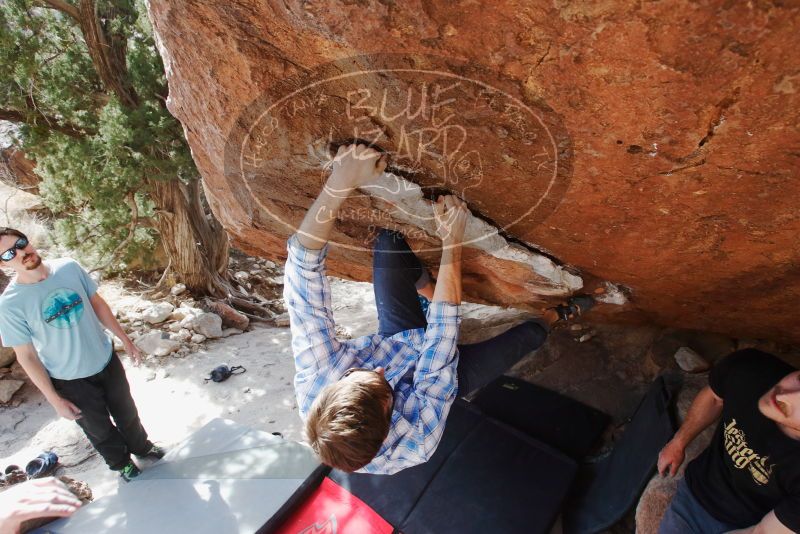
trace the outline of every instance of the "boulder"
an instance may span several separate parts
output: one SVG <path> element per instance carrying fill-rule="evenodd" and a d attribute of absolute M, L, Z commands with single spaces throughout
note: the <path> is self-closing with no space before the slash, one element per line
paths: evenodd
<path fill-rule="evenodd" d="M 357 138 L 373 141 L 392 156 L 388 172 L 372 187 L 347 200 L 333 234 L 327 273 L 357 280 L 370 280 L 370 236 L 377 225 L 401 230 L 429 268 L 435 272 L 439 256 L 428 199 L 449 191 L 466 198 L 471 211 L 463 260 L 464 299 L 533 310 L 577 291 L 591 291 L 605 280 L 623 285 L 635 298 L 623 306 L 599 306 L 592 314 L 608 320 L 650 322 L 751 337 L 769 336 L 799 342 L 795 306 L 784 290 L 800 282 L 798 236 L 800 229 L 797 146 L 800 141 L 800 57 L 785 52 L 795 47 L 800 27 L 800 6 L 790 2 L 609 2 L 497 1 L 489 11 L 482 3 L 432 1 L 343 3 L 331 0 L 310 3 L 195 0 L 150 0 L 147 5 L 170 87 L 168 108 L 182 123 L 210 205 L 239 249 L 275 261 L 285 258 L 287 237 L 293 233 L 322 186 L 332 146 Z"/>
<path fill-rule="evenodd" d="M 185 284 L 180 283 L 175 285 L 170 289 L 170 291 L 171 295 L 176 296 L 183 294 L 186 290 L 186 288 Z"/>
<path fill-rule="evenodd" d="M 167 320 L 171 315 L 175 308 L 170 302 L 161 302 L 146 310 L 142 315 L 142 319 L 150 324 L 159 324 Z"/>
<path fill-rule="evenodd" d="M 169 335 L 170 339 L 184 343 L 189 341 L 192 337 L 191 331 L 187 329 L 180 329 L 180 330 Z"/>
<path fill-rule="evenodd" d="M 155 330 L 136 339 L 135 344 L 144 352 L 149 355 L 158 356 L 166 356 L 178 350 L 182 346 L 179 341 L 171 339 L 167 333 L 157 330 Z"/>
<path fill-rule="evenodd" d="M 207 310 L 220 316 L 222 320 L 222 324 L 223 328 L 234 328 L 243 331 L 247 329 L 250 321 L 248 317 L 234 309 L 230 306 L 220 301 L 208 301 L 206 304 Z"/>
<path fill-rule="evenodd" d="M 290 320 L 288 312 L 286 312 L 276 316 L 273 320 L 276 327 L 286 327 L 290 326 Z"/>
<path fill-rule="evenodd" d="M 239 329 L 235 328 L 227 328 L 223 330 L 222 335 L 221 337 L 226 338 L 234 335 L 238 335 L 243 333 L 243 331 Z"/>
<path fill-rule="evenodd" d="M 15 393 L 24 385 L 24 381 L 20 380 L 10 379 L 2 379 L 0 382 L 0 404 L 4 404 L 9 402 L 12 398 Z"/>
<path fill-rule="evenodd" d="M 186 326 L 196 333 L 203 335 L 207 338 L 212 339 L 221 337 L 223 333 L 222 328 L 222 320 L 220 316 L 213 313 L 208 312 L 193 316 Z"/>
<path fill-rule="evenodd" d="M 0 346 L 0 368 L 9 366 L 16 360 L 16 356 L 13 348 L 9 347 L 4 347 Z"/>
<path fill-rule="evenodd" d="M 688 347 L 680 347 L 674 356 L 675 360 L 680 368 L 684 371 L 691 373 L 701 373 L 709 370 L 711 366 L 704 358 Z"/>

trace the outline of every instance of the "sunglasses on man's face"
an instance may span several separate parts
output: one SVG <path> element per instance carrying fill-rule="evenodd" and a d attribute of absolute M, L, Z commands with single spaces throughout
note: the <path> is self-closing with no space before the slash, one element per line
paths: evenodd
<path fill-rule="evenodd" d="M 29 243 L 28 239 L 24 237 L 20 237 L 16 242 L 13 247 L 9 248 L 0 255 L 0 261 L 8 262 L 15 258 L 17 254 L 17 250 L 22 250 L 26 248 Z"/>

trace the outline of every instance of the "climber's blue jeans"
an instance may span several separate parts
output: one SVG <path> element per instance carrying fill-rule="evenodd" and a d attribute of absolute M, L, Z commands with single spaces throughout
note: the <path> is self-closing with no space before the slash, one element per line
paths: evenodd
<path fill-rule="evenodd" d="M 417 292 L 431 280 L 427 271 L 407 244 L 402 234 L 382 228 L 375 239 L 373 261 L 373 283 L 379 322 L 379 334 L 388 337 L 402 331 L 426 327 L 427 323 Z M 465 396 L 484 386 L 505 372 L 523 357 L 541 346 L 547 338 L 548 330 L 544 324 L 531 319 L 491 339 L 475 344 L 459 345 L 459 361 L 457 371 L 460 396 Z"/>
<path fill-rule="evenodd" d="M 734 526 L 726 524 L 717 520 L 707 512 L 692 494 L 685 480 L 681 479 L 678 485 L 676 493 L 662 519 L 658 533 L 663 534 L 719 534 L 738 529 Z"/>

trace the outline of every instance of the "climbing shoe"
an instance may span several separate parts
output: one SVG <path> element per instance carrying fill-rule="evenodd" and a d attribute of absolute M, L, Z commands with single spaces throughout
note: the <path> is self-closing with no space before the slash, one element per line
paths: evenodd
<path fill-rule="evenodd" d="M 593 308 L 596 302 L 592 296 L 586 295 L 578 295 L 568 299 L 567 303 L 549 309 L 556 311 L 559 320 L 552 324 L 553 328 L 559 328 L 564 326 L 571 320 L 581 316 Z"/>
<path fill-rule="evenodd" d="M 166 453 L 165 449 L 157 445 L 153 444 L 147 452 L 143 455 L 136 455 L 141 458 L 145 458 L 162 459 Z"/>
<path fill-rule="evenodd" d="M 121 478 L 128 482 L 140 475 L 141 473 L 140 469 L 131 461 L 130 461 L 119 471 Z"/>

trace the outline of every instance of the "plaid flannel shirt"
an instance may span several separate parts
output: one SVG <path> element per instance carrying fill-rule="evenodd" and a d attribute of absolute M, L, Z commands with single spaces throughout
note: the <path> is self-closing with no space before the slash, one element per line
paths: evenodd
<path fill-rule="evenodd" d="M 290 318 L 293 351 L 296 369 L 294 383 L 300 413 L 304 421 L 315 398 L 326 385 L 338 381 L 349 368 L 385 368 L 385 377 L 395 392 L 389 433 L 375 458 L 359 471 L 373 473 L 390 474 L 427 461 L 434 453 L 442 436 L 447 416 L 457 392 L 457 338 L 461 319 L 459 306 L 442 302 L 432 302 L 427 313 L 428 327 L 400 332 L 388 338 L 375 334 L 344 341 L 337 340 L 331 308 L 331 292 L 324 265 L 328 247 L 319 250 L 305 249 L 294 235 L 288 241 L 288 257 L 285 267 L 284 295 Z"/>

